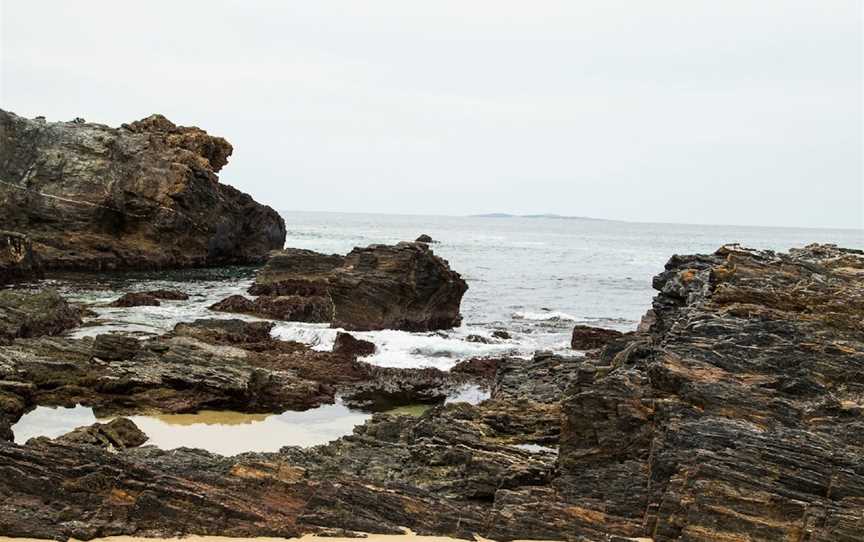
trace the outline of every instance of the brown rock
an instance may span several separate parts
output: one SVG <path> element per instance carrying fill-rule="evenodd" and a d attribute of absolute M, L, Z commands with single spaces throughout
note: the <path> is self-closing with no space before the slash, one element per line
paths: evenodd
<path fill-rule="evenodd" d="M 226 164 L 233 147 L 226 141 L 194 127 L 177 126 L 158 114 L 119 128 L 84 122 L 48 122 L 26 119 L 0 109 L 0 180 L 0 213 L 5 227 L 28 236 L 45 269 L 100 271 L 110 269 L 143 269 L 256 263 L 264 261 L 269 251 L 284 246 L 285 223 L 273 209 L 260 205 L 249 196 L 219 182 L 217 172 Z"/>
<path fill-rule="evenodd" d="M 576 325 L 573 330 L 571 342 L 571 348 L 578 350 L 590 350 L 604 347 L 610 341 L 622 336 L 623 334 L 619 331 L 582 325 Z"/>
<path fill-rule="evenodd" d="M 48 289 L 37 293 L 11 290 L 0 290 L 0 344 L 7 344 L 16 338 L 38 337 L 44 335 L 58 335 L 81 324 L 81 313 L 79 309 L 68 304 L 65 300 L 56 290 Z"/>
<path fill-rule="evenodd" d="M 37 278 L 42 277 L 42 269 L 41 262 L 33 251 L 31 242 L 26 236 L 12 232 L 0 231 L 0 285 L 13 281 Z"/>
<path fill-rule="evenodd" d="M 138 428 L 135 423 L 126 418 L 118 418 L 106 423 L 97 423 L 90 426 L 78 428 L 53 440 L 59 443 L 68 444 L 80 444 L 115 449 L 123 449 L 137 447 L 145 443 L 148 439 L 147 435 Z"/>
<path fill-rule="evenodd" d="M 246 314 L 267 318 L 290 321 L 311 322 L 329 322 L 333 311 L 328 297 L 321 296 L 310 296 L 306 297 L 295 295 L 281 296 L 261 296 L 253 300 L 244 297 L 240 295 L 233 295 L 209 307 L 211 310 L 223 312 Z"/>
<path fill-rule="evenodd" d="M 151 294 L 142 292 L 133 292 L 125 294 L 118 299 L 107 305 L 110 307 L 126 307 L 149 306 L 160 306 L 159 300 Z"/>
<path fill-rule="evenodd" d="M 374 343 L 356 338 L 348 333 L 338 332 L 333 347 L 333 352 L 342 354 L 356 358 L 357 357 L 372 355 L 376 352 L 376 347 Z"/>

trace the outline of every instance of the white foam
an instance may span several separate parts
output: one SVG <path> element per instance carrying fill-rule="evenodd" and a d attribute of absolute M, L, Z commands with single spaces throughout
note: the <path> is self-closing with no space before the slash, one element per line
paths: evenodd
<path fill-rule="evenodd" d="M 577 321 L 578 318 L 570 314 L 559 311 L 542 311 L 538 312 L 526 311 L 520 311 L 513 313 L 512 318 L 516 320 L 547 321 Z"/>

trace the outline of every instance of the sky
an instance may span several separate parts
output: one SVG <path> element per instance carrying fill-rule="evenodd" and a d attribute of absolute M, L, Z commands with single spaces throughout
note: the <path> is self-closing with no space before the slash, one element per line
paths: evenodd
<path fill-rule="evenodd" d="M 864 153 L 862 135 L 862 33 L 864 6 L 861 0 L 663 0 L 521 1 L 499 0 L 236 1 L 152 0 L 145 2 L 0 0 L 0 107 L 25 116 L 67 121 L 76 117 L 115 126 L 159 112 L 180 125 L 196 125 L 233 143 L 234 155 L 219 177 L 279 210 L 455 215 L 501 212 L 520 214 L 548 213 L 650 222 L 864 228 Z"/>

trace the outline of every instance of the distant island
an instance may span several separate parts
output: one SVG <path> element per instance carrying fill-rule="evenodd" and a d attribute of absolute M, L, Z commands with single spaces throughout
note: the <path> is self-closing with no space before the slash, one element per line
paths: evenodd
<path fill-rule="evenodd" d="M 553 214 L 536 214 L 520 215 L 505 213 L 489 213 L 485 214 L 481 214 L 469 215 L 469 217 L 476 218 L 540 218 L 557 219 L 602 221 L 606 219 L 580 216 L 573 216 Z"/>

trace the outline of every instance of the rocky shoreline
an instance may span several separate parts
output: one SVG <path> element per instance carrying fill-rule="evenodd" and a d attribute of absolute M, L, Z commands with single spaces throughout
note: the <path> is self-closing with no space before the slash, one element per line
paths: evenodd
<path fill-rule="evenodd" d="M 310 532 L 345 535 L 354 532 L 400 533 L 403 526 L 422 534 L 509 539 L 623 540 L 640 537 L 658 541 L 769 540 L 860 540 L 864 521 L 864 405 L 864 252 L 813 244 L 784 254 L 727 246 L 710 255 L 674 256 L 653 282 L 658 294 L 641 331 L 621 335 L 583 328 L 574 331 L 574 344 L 593 350 L 567 355 L 539 353 L 530 359 L 469 360 L 451 371 L 377 368 L 357 359 L 375 346 L 343 335 L 330 353 L 271 338 L 271 323 L 234 320 L 201 320 L 180 325 L 164 336 L 142 339 L 118 334 L 81 339 L 17 334 L 0 351 L 0 533 L 10 536 L 83 539 L 122 534 L 163 537 L 190 533 L 238 536 L 293 536 Z M 81 430 L 67 438 L 12 444 L 11 425 L 33 406 L 82 404 L 117 415 L 150 411 L 191 412 L 204 408 L 262 412 L 309 408 L 337 397 L 372 410 L 413 402 L 438 404 L 418 417 L 378 413 L 351 434 L 325 445 L 227 457 L 189 448 L 167 451 L 144 445 L 130 428 Z M 479 404 L 439 404 L 454 388 L 469 382 L 489 387 L 491 397 Z"/>

